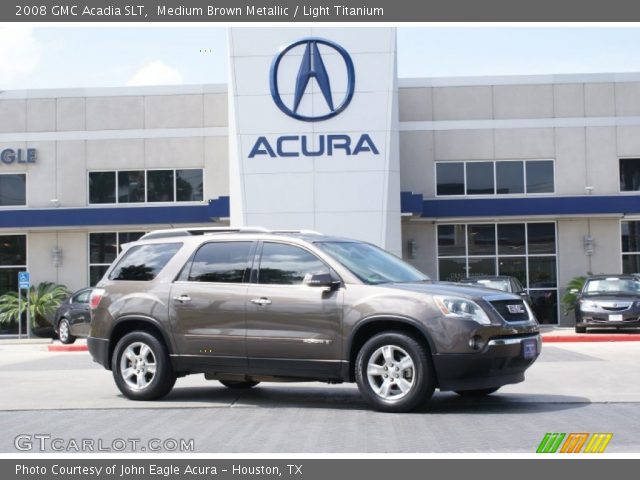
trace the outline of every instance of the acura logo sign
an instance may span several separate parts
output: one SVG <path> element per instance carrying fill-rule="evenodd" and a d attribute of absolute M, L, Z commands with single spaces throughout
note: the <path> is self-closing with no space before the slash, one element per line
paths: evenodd
<path fill-rule="evenodd" d="M 302 121 L 312 122 L 326 120 L 339 114 L 348 106 L 353 96 L 355 85 L 355 72 L 352 59 L 344 48 L 332 41 L 320 38 L 305 38 L 288 45 L 273 60 L 270 71 L 270 88 L 272 97 L 275 103 L 282 112 L 289 116 Z M 304 51 L 295 81 L 292 101 L 285 103 L 281 93 L 278 76 L 283 59 L 292 54 L 295 47 L 303 47 Z M 327 47 L 321 50 L 331 49 L 343 60 L 346 73 L 346 91 L 337 103 L 333 94 L 330 75 L 320 50 L 319 46 Z M 311 90 L 310 82 L 314 79 L 327 106 L 322 109 L 323 113 L 316 115 L 303 114 L 299 113 L 302 100 Z"/>

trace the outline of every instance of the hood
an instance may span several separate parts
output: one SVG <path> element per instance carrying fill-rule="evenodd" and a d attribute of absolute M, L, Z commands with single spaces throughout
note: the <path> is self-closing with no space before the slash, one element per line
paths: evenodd
<path fill-rule="evenodd" d="M 398 283 L 384 284 L 385 287 L 411 291 L 434 295 L 453 295 L 469 299 L 480 298 L 490 296 L 499 296 L 504 299 L 515 299 L 522 300 L 521 296 L 499 290 L 480 287 L 472 285 L 465 285 L 456 283 L 429 281 L 430 282 Z"/>
<path fill-rule="evenodd" d="M 581 299 L 587 301 L 600 302 L 604 301 L 615 302 L 631 302 L 640 300 L 640 295 L 635 295 L 631 293 L 626 292 L 622 292 L 618 294 L 613 294 L 610 292 L 606 293 L 586 295 L 582 296 Z"/>

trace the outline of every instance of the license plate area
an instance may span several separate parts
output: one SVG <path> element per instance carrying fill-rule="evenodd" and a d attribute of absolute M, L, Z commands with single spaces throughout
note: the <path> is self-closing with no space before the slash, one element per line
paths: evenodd
<path fill-rule="evenodd" d="M 610 314 L 609 317 L 609 321 L 623 321 L 623 315 L 621 314 Z"/>
<path fill-rule="evenodd" d="M 522 355 L 524 359 L 530 359 L 535 358 L 538 353 L 537 348 L 537 339 L 526 339 L 521 342 L 522 348 Z"/>

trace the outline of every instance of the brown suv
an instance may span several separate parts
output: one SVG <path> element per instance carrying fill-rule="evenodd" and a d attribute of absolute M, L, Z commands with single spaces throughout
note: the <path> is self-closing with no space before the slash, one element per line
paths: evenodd
<path fill-rule="evenodd" d="M 280 232 L 257 229 L 226 229 L 174 230 L 153 232 L 126 247 L 91 294 L 92 321 L 88 346 L 94 359 L 112 372 L 121 393 L 134 400 L 153 400 L 168 394 L 178 377 L 198 372 L 231 388 L 250 388 L 264 381 L 322 381 L 330 383 L 356 382 L 364 398 L 376 409 L 397 412 L 411 410 L 429 399 L 436 388 L 473 396 L 490 394 L 506 384 L 524 381 L 524 371 L 535 361 L 541 351 L 538 324 L 527 303 L 517 296 L 487 289 L 435 282 L 400 259 L 371 244 L 309 232 Z"/>

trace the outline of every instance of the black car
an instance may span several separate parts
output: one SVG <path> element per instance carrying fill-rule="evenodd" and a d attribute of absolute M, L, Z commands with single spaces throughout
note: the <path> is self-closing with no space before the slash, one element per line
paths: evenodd
<path fill-rule="evenodd" d="M 65 344 L 70 344 L 74 342 L 77 337 L 87 337 L 89 333 L 90 323 L 90 315 L 89 300 L 92 288 L 86 288 L 75 292 L 58 307 L 54 319 L 54 327 L 60 341 Z"/>
<path fill-rule="evenodd" d="M 463 278 L 459 283 L 471 285 L 475 285 L 493 289 L 500 290 L 515 294 L 521 296 L 530 306 L 532 303 L 528 294 L 518 279 L 511 276 L 497 275 L 488 275 L 484 276 L 478 276 Z"/>
<path fill-rule="evenodd" d="M 575 332 L 584 334 L 588 328 L 609 328 L 636 327 L 640 326 L 640 275 L 634 274 L 614 274 L 612 275 L 603 275 L 589 276 L 577 298 L 575 308 L 576 323 Z"/>

